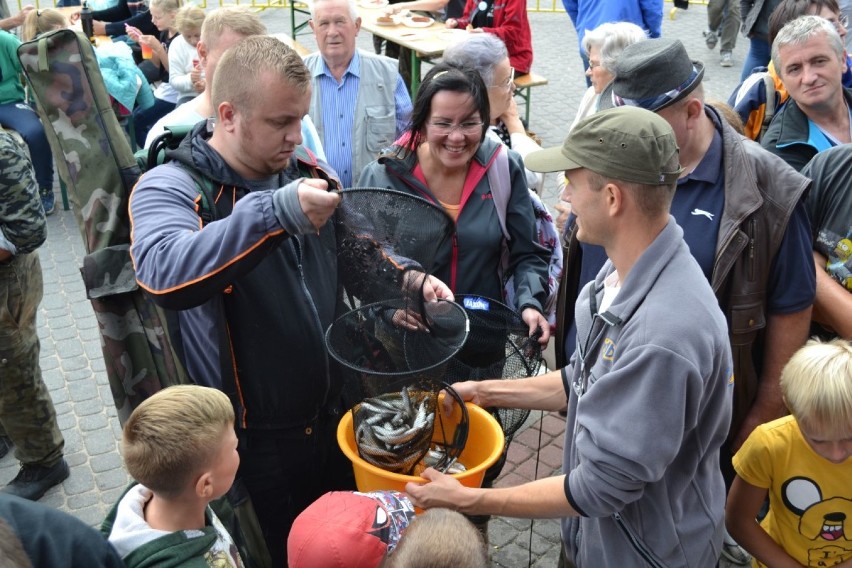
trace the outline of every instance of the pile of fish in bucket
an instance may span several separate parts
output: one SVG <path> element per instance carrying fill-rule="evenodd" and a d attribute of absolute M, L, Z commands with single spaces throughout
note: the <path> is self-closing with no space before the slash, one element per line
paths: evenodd
<path fill-rule="evenodd" d="M 441 446 L 431 444 L 435 415 L 434 405 L 435 393 L 416 390 L 406 386 L 398 393 L 391 393 L 365 399 L 354 410 L 355 440 L 361 457 L 373 465 L 391 472 L 413 474 L 420 464 L 422 469 L 432 466 L 453 474 L 464 471 L 464 467 L 448 456 Z"/>

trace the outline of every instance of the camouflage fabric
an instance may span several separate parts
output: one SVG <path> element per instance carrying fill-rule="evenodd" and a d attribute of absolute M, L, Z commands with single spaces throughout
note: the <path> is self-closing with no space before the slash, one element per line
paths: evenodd
<path fill-rule="evenodd" d="M 45 217 L 34 176 L 33 168 L 24 146 L 9 132 L 0 128 L 0 203 L 0 228 L 6 240 L 15 246 L 17 254 L 29 253 L 36 250 L 46 240 Z"/>
<path fill-rule="evenodd" d="M 38 112 L 44 124 L 60 177 L 65 183 L 87 252 L 82 270 L 87 293 L 99 322 L 106 369 L 121 423 L 141 401 L 164 386 L 188 380 L 169 343 L 165 316 L 137 286 L 129 252 L 130 232 L 128 214 L 128 198 L 139 174 L 128 140 L 116 117 L 111 101 L 103 82 L 91 44 L 83 35 L 70 30 L 58 30 L 21 45 L 18 51 L 25 77 L 36 100 Z"/>
<path fill-rule="evenodd" d="M 5 433 L 15 443 L 15 456 L 22 464 L 52 466 L 63 456 L 64 440 L 57 424 L 54 406 L 42 377 L 39 362 L 40 345 L 36 330 L 36 313 L 43 294 L 42 272 L 37 252 L 14 256 L 10 262 L 0 264 L 0 424 Z M 0 193 L 6 188 L 0 185 Z"/>
<path fill-rule="evenodd" d="M 57 424 L 54 407 L 42 378 L 39 362 L 40 345 L 36 330 L 36 313 L 43 294 L 42 272 L 36 250 L 46 239 L 46 221 L 32 167 L 24 145 L 9 132 L 0 129 L 0 228 L 6 241 L 15 247 L 16 253 L 10 260 L 0 263 L 0 435 L 8 435 L 16 445 L 16 457 L 24 464 L 52 465 L 61 458 L 64 442 Z"/>

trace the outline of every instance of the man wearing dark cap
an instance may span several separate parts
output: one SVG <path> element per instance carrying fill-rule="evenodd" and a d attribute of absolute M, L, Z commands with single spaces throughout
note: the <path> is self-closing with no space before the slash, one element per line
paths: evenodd
<path fill-rule="evenodd" d="M 732 481 L 731 456 L 756 426 L 787 414 L 778 385 L 781 368 L 807 338 L 815 285 L 809 225 L 801 198 L 810 182 L 781 160 L 736 133 L 711 106 L 703 104 L 703 64 L 691 60 L 680 40 L 653 39 L 625 48 L 616 66 L 616 78 L 601 95 L 601 105 L 632 106 L 649 109 L 668 121 L 677 135 L 682 171 L 670 211 L 684 231 L 685 240 L 712 287 L 727 320 L 734 359 L 734 411 L 728 443 L 721 460 L 727 482 Z M 562 316 L 557 341 L 560 366 L 564 365 L 574 350 L 572 311 L 565 308 L 571 305 L 580 286 L 596 275 L 602 252 L 577 241 L 577 227 L 569 222 L 569 233 L 558 316 Z"/>
<path fill-rule="evenodd" d="M 510 488 L 476 489 L 463 487 L 454 479 L 429 468 L 423 475 L 431 484 L 408 483 L 406 490 L 415 504 L 424 508 L 446 507 L 470 514 L 488 514 L 530 518 L 563 517 L 563 538 L 568 558 L 578 566 L 716 566 L 722 544 L 725 489 L 719 466 L 719 448 L 727 434 L 731 408 L 732 362 L 725 322 L 711 288 L 684 241 L 682 231 L 668 211 L 681 170 L 676 139 L 670 125 L 650 111 L 627 107 L 602 111 L 579 122 L 562 146 L 528 154 L 526 164 L 537 171 L 565 171 L 567 196 L 575 215 L 576 235 L 583 242 L 602 246 L 609 258 L 592 282 L 585 284 L 577 300 L 578 350 L 568 367 L 538 377 L 511 381 L 464 382 L 453 385 L 463 398 L 483 406 L 558 410 L 568 405 L 563 474 Z"/>

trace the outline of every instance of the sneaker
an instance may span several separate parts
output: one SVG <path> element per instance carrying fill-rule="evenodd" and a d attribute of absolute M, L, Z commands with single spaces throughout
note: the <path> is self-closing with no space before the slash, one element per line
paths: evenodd
<path fill-rule="evenodd" d="M 750 566 L 752 561 L 752 556 L 729 537 L 726 535 L 721 552 L 721 555 L 731 563 L 740 566 Z"/>
<path fill-rule="evenodd" d="M 0 459 L 6 456 L 13 446 L 11 439 L 6 436 L 0 436 Z"/>
<path fill-rule="evenodd" d="M 717 44 L 718 40 L 717 32 L 713 30 L 708 29 L 701 33 L 705 39 L 705 42 L 708 49 L 713 50 Z"/>
<path fill-rule="evenodd" d="M 51 215 L 55 210 L 55 196 L 53 190 L 50 188 L 41 188 L 40 191 L 40 195 L 44 210 L 46 215 Z"/>
<path fill-rule="evenodd" d="M 70 471 L 67 463 L 63 458 L 54 465 L 49 467 L 24 464 L 15 478 L 6 486 L 0 490 L 0 492 L 17 496 L 28 500 L 37 501 L 52 487 L 59 484 L 69 476 Z"/>
<path fill-rule="evenodd" d="M 732 67 L 734 63 L 733 62 L 732 54 L 729 50 L 721 53 L 720 67 Z"/>

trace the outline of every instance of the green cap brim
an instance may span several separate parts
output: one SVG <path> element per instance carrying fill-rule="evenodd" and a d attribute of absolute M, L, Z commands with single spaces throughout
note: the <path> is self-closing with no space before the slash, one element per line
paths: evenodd
<path fill-rule="evenodd" d="M 545 173 L 550 172 L 556 172 L 581 168 L 585 166 L 567 157 L 563 152 L 563 146 L 559 146 L 532 152 L 524 158 L 524 163 L 527 169 L 532 171 Z"/>

